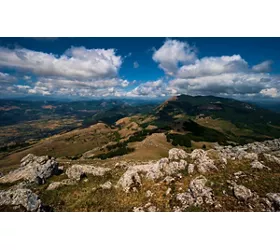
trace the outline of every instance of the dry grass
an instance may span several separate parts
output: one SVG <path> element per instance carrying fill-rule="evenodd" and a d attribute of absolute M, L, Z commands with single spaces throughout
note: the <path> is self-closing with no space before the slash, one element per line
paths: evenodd
<path fill-rule="evenodd" d="M 240 129 L 233 124 L 231 122 L 219 119 L 214 119 L 210 117 L 200 117 L 193 120 L 196 122 L 200 125 L 203 126 L 218 130 L 220 132 L 225 133 L 230 132 L 236 135 L 241 136 L 243 135 L 244 136 L 252 135 L 253 133 L 254 132 L 248 129 Z"/>
<path fill-rule="evenodd" d="M 160 158 L 165 157 L 168 155 L 168 150 L 174 147 L 171 143 L 167 142 L 165 134 L 161 133 L 155 133 L 151 135 L 146 137 L 143 141 L 139 142 L 137 142 L 129 143 L 129 147 L 131 147 L 135 148 L 135 151 L 129 154 L 122 156 L 121 158 L 125 160 L 140 160 L 144 161 L 151 160 L 156 160 Z"/>

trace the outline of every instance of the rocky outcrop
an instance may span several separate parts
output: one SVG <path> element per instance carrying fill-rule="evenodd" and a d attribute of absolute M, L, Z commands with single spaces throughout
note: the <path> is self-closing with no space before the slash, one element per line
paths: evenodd
<path fill-rule="evenodd" d="M 201 149 L 194 149 L 190 155 L 191 159 L 194 161 L 194 165 L 195 165 L 198 172 L 203 174 L 214 170 L 218 170 L 218 169 L 215 165 L 213 160 L 207 155 L 207 151 L 205 151 Z"/>
<path fill-rule="evenodd" d="M 12 189 L 5 191 L 0 191 L 0 206 L 7 206 L 12 208 L 13 209 L 18 209 L 22 208 L 27 211 L 31 212 L 40 211 L 42 210 L 42 206 L 41 201 L 37 195 L 33 193 L 30 189 L 22 188 L 18 189 Z"/>
<path fill-rule="evenodd" d="M 174 148 L 174 149 L 169 150 L 169 158 L 163 158 L 156 162 L 150 162 L 146 164 L 140 165 L 129 166 L 124 174 L 120 179 L 116 187 L 120 187 L 126 192 L 132 190 L 136 191 L 141 185 L 141 179 L 140 174 L 151 180 L 156 180 L 164 177 L 173 175 L 187 168 L 187 161 L 183 159 L 185 159 L 188 155 L 184 150 L 178 149 Z"/>
<path fill-rule="evenodd" d="M 123 189 L 123 191 L 127 192 L 132 191 L 136 191 L 140 188 L 142 184 L 141 179 L 137 171 L 135 171 L 132 169 L 128 170 L 127 170 L 120 179 L 117 184 L 117 187 L 119 187 Z"/>
<path fill-rule="evenodd" d="M 272 205 L 275 209 L 276 211 L 280 211 L 280 193 L 269 193 L 266 195 L 269 200 L 272 204 Z"/>
<path fill-rule="evenodd" d="M 66 180 L 62 180 L 61 182 L 54 182 L 50 183 L 48 187 L 47 186 L 47 190 L 54 190 L 58 188 L 63 186 L 67 186 L 76 184 L 76 181 L 71 179 L 64 179 Z"/>
<path fill-rule="evenodd" d="M 174 161 L 184 159 L 188 157 L 188 155 L 184 150 L 176 148 L 172 148 L 174 149 L 170 149 L 169 152 L 169 159 L 170 161 Z"/>
<path fill-rule="evenodd" d="M 265 169 L 270 170 L 271 170 L 271 169 L 260 162 L 256 160 L 255 162 L 254 160 L 251 164 L 252 169 L 261 170 Z"/>
<path fill-rule="evenodd" d="M 269 154 L 263 154 L 265 160 L 270 163 L 273 163 L 279 166 L 280 168 L 280 159 L 277 157 L 273 155 Z"/>
<path fill-rule="evenodd" d="M 234 184 L 233 189 L 234 195 L 238 200 L 246 202 L 247 201 L 251 198 L 253 197 L 253 195 L 250 189 L 246 188 L 245 186 L 241 185 Z"/>
<path fill-rule="evenodd" d="M 187 162 L 185 160 L 181 159 L 180 161 L 176 161 L 170 162 L 166 164 L 162 167 L 162 171 L 164 172 L 164 175 L 172 175 L 177 173 L 185 169 L 186 169 L 187 165 Z"/>
<path fill-rule="evenodd" d="M 180 193 L 176 195 L 176 199 L 180 204 L 180 206 L 175 207 L 174 210 L 178 211 L 182 211 L 186 209 L 191 206 L 200 206 L 204 204 L 213 205 L 214 203 L 214 197 L 213 192 L 211 188 L 206 186 L 207 180 L 203 175 L 197 177 L 190 182 L 189 189 L 184 193 Z"/>
<path fill-rule="evenodd" d="M 16 182 L 22 180 L 26 180 L 32 182 L 36 182 L 37 184 L 41 184 L 45 183 L 45 180 L 53 175 L 58 173 L 58 164 L 54 158 L 53 157 L 45 156 L 36 156 L 32 154 L 28 154 L 28 155 L 24 157 L 21 161 L 21 163 L 20 168 L 17 169 L 0 178 L 0 183 L 11 183 Z"/>
<path fill-rule="evenodd" d="M 67 174 L 68 178 L 73 179 L 78 181 L 82 178 L 81 177 L 88 175 L 86 174 L 90 174 L 94 176 L 102 176 L 111 170 L 110 168 L 98 167 L 94 167 L 93 165 L 87 164 L 76 164 L 74 165 L 73 165 L 66 170 L 66 176 Z"/>
<path fill-rule="evenodd" d="M 276 151 L 280 149 L 280 139 L 276 139 L 272 140 L 268 140 L 263 142 L 255 142 L 240 146 L 234 146 L 236 147 L 228 146 L 215 146 L 216 150 L 220 152 L 226 159 L 230 159 L 234 160 L 236 159 L 240 160 L 245 159 L 252 161 L 258 160 L 258 154 L 264 153 L 264 154 L 272 151 Z"/>

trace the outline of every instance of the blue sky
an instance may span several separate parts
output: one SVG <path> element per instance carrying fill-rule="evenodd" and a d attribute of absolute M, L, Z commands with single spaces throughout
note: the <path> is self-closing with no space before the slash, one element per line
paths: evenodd
<path fill-rule="evenodd" d="M 0 96 L 5 97 L 38 96 L 78 98 L 115 97 L 163 98 L 179 94 L 202 95 L 212 95 L 245 99 L 280 99 L 280 38 L 274 38 L 45 38 L 0 38 Z"/>

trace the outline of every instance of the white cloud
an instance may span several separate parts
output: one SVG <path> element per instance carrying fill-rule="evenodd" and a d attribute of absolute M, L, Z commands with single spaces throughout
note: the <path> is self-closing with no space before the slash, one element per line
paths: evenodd
<path fill-rule="evenodd" d="M 170 81 L 170 86 L 176 89 L 178 93 L 182 93 L 194 95 L 202 94 L 203 95 L 225 95 L 242 94 L 240 95 L 259 93 L 262 89 L 277 85 L 280 83 L 279 78 L 269 76 L 268 74 L 258 73 L 260 74 L 252 73 L 227 73 L 218 75 L 198 77 L 194 78 L 184 79 L 177 78 Z"/>
<path fill-rule="evenodd" d="M 34 94 L 47 95 L 51 95 L 51 93 L 49 92 L 47 87 L 34 86 L 36 87 L 32 88 L 31 88 L 26 91 L 30 94 Z"/>
<path fill-rule="evenodd" d="M 151 81 L 143 83 L 138 86 L 131 91 L 127 92 L 126 95 L 131 97 L 144 96 L 155 97 L 166 96 L 168 91 L 165 89 L 167 88 L 166 83 L 162 80 L 161 79 L 156 81 Z"/>
<path fill-rule="evenodd" d="M 0 72 L 0 83 L 11 83 L 17 80 L 16 79 L 16 78 L 12 76 L 7 73 L 4 73 Z"/>
<path fill-rule="evenodd" d="M 114 49 L 87 49 L 84 47 L 73 47 L 69 49 L 62 55 L 58 57 L 53 54 L 44 53 L 21 48 L 11 49 L 0 47 L 0 66 L 30 72 L 40 76 L 44 76 L 63 77 L 71 79 L 94 79 L 116 77 L 119 69 L 122 63 L 121 57 L 116 55 Z"/>
<path fill-rule="evenodd" d="M 235 55 L 231 56 L 211 57 L 205 57 L 199 60 L 196 60 L 194 64 L 186 65 L 182 66 L 179 70 L 177 76 L 180 78 L 192 78 L 206 76 L 217 75 L 226 73 L 243 72 L 248 71 L 248 66 L 247 62 L 243 59 L 242 59 L 240 55 Z"/>
<path fill-rule="evenodd" d="M 268 89 L 263 89 L 260 91 L 260 95 L 261 93 L 262 95 L 270 97 L 275 98 L 279 96 L 279 93 L 277 89 L 275 88 L 266 88 Z"/>
<path fill-rule="evenodd" d="M 117 86 L 123 87 L 127 87 L 130 83 L 126 80 L 125 80 L 118 78 L 105 79 L 97 80 L 88 80 L 82 81 L 76 80 L 72 80 L 61 78 L 50 78 L 42 77 L 41 79 L 40 77 L 36 83 L 37 85 L 39 84 L 47 86 L 49 86 L 49 88 L 68 87 L 72 87 L 78 88 L 82 87 L 101 88 L 107 88 Z"/>
<path fill-rule="evenodd" d="M 126 87 L 131 83 L 126 80 L 116 78 L 100 80 L 84 81 L 72 80 L 60 78 L 49 78 L 41 77 L 36 82 L 29 85 L 17 85 L 17 88 L 23 92 L 30 94 L 56 95 L 87 96 L 105 96 L 115 92 L 114 90 L 122 89 Z M 25 86 L 29 86 L 28 88 Z"/>
<path fill-rule="evenodd" d="M 15 85 L 15 87 L 21 90 L 24 90 L 32 88 L 28 85 Z"/>
<path fill-rule="evenodd" d="M 136 68 L 134 69 L 139 68 L 139 64 L 136 60 L 133 64 L 133 67 Z"/>
<path fill-rule="evenodd" d="M 187 43 L 185 42 L 181 42 L 177 40 L 173 40 L 167 39 L 169 40 L 166 40 L 162 47 L 155 51 L 153 55 L 153 59 L 154 61 L 159 63 L 159 67 L 164 70 L 166 74 L 171 75 L 175 75 L 178 69 L 178 67 L 179 63 L 186 64 L 194 62 L 196 59 L 196 53 L 195 48 L 191 46 Z"/>
<path fill-rule="evenodd" d="M 267 72 L 271 71 L 271 66 L 273 62 L 274 61 L 268 60 L 266 61 L 265 61 L 252 67 L 252 70 L 255 72 Z"/>
<path fill-rule="evenodd" d="M 165 74 L 174 78 L 167 84 L 162 86 L 161 90 L 163 94 L 179 94 L 202 95 L 219 95 L 232 96 L 240 95 L 253 96 L 262 94 L 268 96 L 277 97 L 275 90 L 280 89 L 280 80 L 279 76 L 271 75 L 267 73 L 271 70 L 272 61 L 267 60 L 250 68 L 247 62 L 240 55 L 236 55 L 215 57 L 209 57 L 197 58 L 194 48 L 190 47 L 188 43 L 175 40 L 167 40 L 161 48 L 154 53 L 153 58 L 165 72 Z M 145 91 L 138 89 L 138 94 L 147 94 L 151 89 L 143 87 Z"/>

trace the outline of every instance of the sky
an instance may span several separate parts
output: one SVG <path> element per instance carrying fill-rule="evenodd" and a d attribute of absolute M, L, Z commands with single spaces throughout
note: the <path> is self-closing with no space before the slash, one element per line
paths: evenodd
<path fill-rule="evenodd" d="M 50 97 L 60 99 L 65 98 L 82 99 L 114 97 L 123 98 L 167 98 L 171 96 L 183 94 L 194 95 L 210 95 L 240 99 L 280 100 L 280 38 L 0 38 L 0 98 L 33 97 Z"/>

